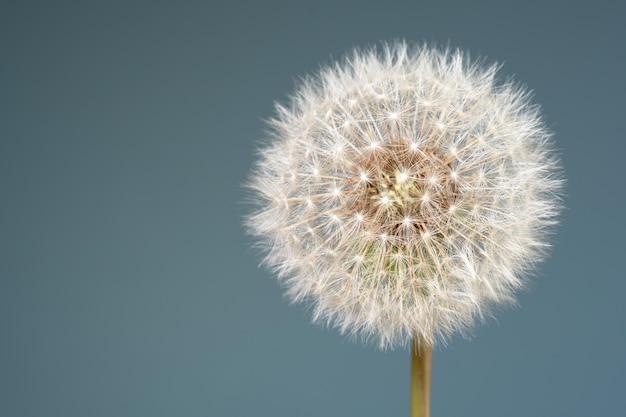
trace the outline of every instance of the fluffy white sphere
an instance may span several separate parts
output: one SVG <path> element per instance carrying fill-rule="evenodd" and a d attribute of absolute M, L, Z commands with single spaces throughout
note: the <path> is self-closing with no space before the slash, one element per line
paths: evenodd
<path fill-rule="evenodd" d="M 530 104 L 528 91 L 511 83 L 496 84 L 497 66 L 485 68 L 469 60 L 463 52 L 385 43 L 380 50 L 356 51 L 342 62 L 325 68 L 302 82 L 287 106 L 277 105 L 277 116 L 269 122 L 273 129 L 248 182 L 254 193 L 255 212 L 247 218 L 247 226 L 265 250 L 265 262 L 276 272 L 293 301 L 309 301 L 315 320 L 335 325 L 344 333 L 375 341 L 384 349 L 404 345 L 414 339 L 429 346 L 457 332 L 465 333 L 495 306 L 510 303 L 529 272 L 546 253 L 547 237 L 560 210 L 560 167 L 537 107 Z"/>

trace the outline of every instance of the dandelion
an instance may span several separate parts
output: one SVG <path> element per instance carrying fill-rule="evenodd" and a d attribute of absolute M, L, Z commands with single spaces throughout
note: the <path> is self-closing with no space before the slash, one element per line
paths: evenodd
<path fill-rule="evenodd" d="M 267 265 L 274 269 L 291 299 L 311 304 L 314 320 L 338 327 L 342 333 L 372 341 L 383 349 L 411 345 L 413 350 L 415 398 L 427 404 L 431 348 L 457 333 L 466 335 L 496 307 L 513 303 L 515 294 L 548 249 L 548 237 L 560 209 L 561 180 L 558 160 L 552 152 L 551 138 L 528 91 L 512 82 L 497 84 L 497 66 L 484 67 L 461 52 L 423 46 L 414 48 L 402 42 L 384 44 L 381 50 L 356 51 L 346 59 L 303 80 L 288 105 L 277 105 L 277 114 L 270 122 L 272 132 L 249 178 L 257 209 L 247 220 L 247 226 L 263 245 Z"/>

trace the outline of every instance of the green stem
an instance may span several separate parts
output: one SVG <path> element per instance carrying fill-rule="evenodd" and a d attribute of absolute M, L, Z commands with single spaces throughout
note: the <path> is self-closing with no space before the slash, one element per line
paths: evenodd
<path fill-rule="evenodd" d="M 411 371 L 410 406 L 410 417 L 430 417 L 430 387 L 432 360 L 432 347 L 423 343 L 420 345 L 415 339 L 412 344 L 411 354 L 412 358 Z"/>

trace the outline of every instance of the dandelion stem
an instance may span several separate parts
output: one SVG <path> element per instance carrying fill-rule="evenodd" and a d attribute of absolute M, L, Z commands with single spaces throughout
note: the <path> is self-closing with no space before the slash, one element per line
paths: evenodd
<path fill-rule="evenodd" d="M 415 339 L 412 344 L 411 354 L 412 358 L 411 371 L 410 406 L 410 417 L 430 417 L 430 386 L 432 359 L 432 346 L 423 343 L 419 344 Z"/>

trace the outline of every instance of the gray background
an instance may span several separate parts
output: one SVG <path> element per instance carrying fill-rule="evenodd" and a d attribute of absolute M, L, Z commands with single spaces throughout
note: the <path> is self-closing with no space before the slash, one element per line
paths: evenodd
<path fill-rule="evenodd" d="M 354 47 L 394 38 L 450 44 L 504 63 L 504 71 L 533 89 L 556 139 L 568 179 L 566 206 L 551 258 L 542 267 L 530 290 L 519 297 L 521 307 L 504 311 L 469 340 L 457 338 L 434 354 L 432 416 L 618 416 L 626 410 L 626 306 L 624 191 L 625 2 L 488 1 L 270 2 L 1 2 L 0 17 L 0 416 L 405 416 L 408 411 L 408 351 L 381 351 L 348 341 L 335 331 L 311 325 L 305 307 L 289 305 L 271 274 L 257 266 L 259 260 L 240 224 L 247 210 L 240 185 L 244 182 L 275 100 L 282 100 L 294 88 L 294 80 Z"/>

